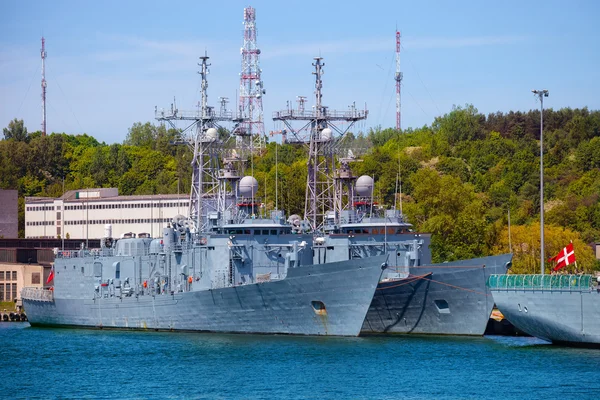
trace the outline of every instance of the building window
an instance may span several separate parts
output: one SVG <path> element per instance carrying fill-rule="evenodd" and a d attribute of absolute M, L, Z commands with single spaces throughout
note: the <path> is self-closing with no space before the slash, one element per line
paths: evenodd
<path fill-rule="evenodd" d="M 12 280 L 15 281 L 17 280 L 17 271 L 12 271 Z"/>
<path fill-rule="evenodd" d="M 0 281 L 4 281 L 4 271 L 0 271 Z"/>
<path fill-rule="evenodd" d="M 37 273 L 32 273 L 32 284 L 40 284 L 40 274 L 39 272 Z"/>
<path fill-rule="evenodd" d="M 10 300 L 15 300 L 17 297 L 17 285 L 18 284 L 14 283 L 12 285 L 12 298 L 11 296 Z"/>
<path fill-rule="evenodd" d="M 11 284 L 6 284 L 5 289 L 5 294 L 4 299 L 5 301 L 9 301 L 11 296 Z"/>
<path fill-rule="evenodd" d="M 4 284 L 0 284 L 0 302 L 4 301 Z"/>
<path fill-rule="evenodd" d="M 57 212 L 56 215 L 56 220 L 61 220 L 61 212 Z"/>

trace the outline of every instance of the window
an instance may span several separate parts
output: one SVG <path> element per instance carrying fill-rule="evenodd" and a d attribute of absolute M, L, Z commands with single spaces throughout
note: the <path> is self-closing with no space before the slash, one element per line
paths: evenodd
<path fill-rule="evenodd" d="M 12 285 L 12 298 L 11 296 L 10 300 L 15 300 L 17 297 L 17 285 L 18 284 L 14 283 Z"/>
<path fill-rule="evenodd" d="M 37 273 L 32 273 L 31 283 L 34 284 L 40 284 L 40 274 L 39 272 Z"/>
<path fill-rule="evenodd" d="M 0 284 L 0 302 L 4 301 L 4 284 Z"/>
<path fill-rule="evenodd" d="M 12 280 L 15 281 L 17 280 L 17 271 L 12 271 Z"/>
<path fill-rule="evenodd" d="M 0 281 L 4 281 L 4 271 L 0 271 Z"/>
<path fill-rule="evenodd" d="M 9 301 L 11 296 L 11 284 L 6 284 L 5 289 L 5 294 L 4 299 L 5 301 Z"/>

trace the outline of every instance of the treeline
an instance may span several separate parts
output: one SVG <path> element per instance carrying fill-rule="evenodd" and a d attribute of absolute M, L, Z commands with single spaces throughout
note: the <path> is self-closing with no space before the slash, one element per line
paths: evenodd
<path fill-rule="evenodd" d="M 435 119 L 430 126 L 398 132 L 393 129 L 372 129 L 367 134 L 349 135 L 342 146 L 349 149 L 360 149 L 362 162 L 353 163 L 354 174 L 375 176 L 375 200 L 389 207 L 397 203 L 417 230 L 432 233 L 432 250 L 435 261 L 453 260 L 512 251 L 515 255 L 513 270 L 520 272 L 536 272 L 539 268 L 539 187 L 540 111 L 481 114 L 470 104 Z M 94 187 L 117 187 L 121 195 L 190 192 L 192 151 L 186 146 L 172 145 L 178 136 L 176 131 L 158 125 L 136 123 L 131 127 L 123 143 L 108 145 L 86 135 L 53 134 L 43 137 L 37 132 L 28 135 L 21 120 L 13 120 L 4 131 L 4 140 L 0 140 L 0 188 L 18 189 L 21 210 L 24 196 L 60 196 L 64 190 Z M 600 239 L 600 112 L 585 109 L 544 110 L 545 222 L 546 253 L 549 257 L 573 240 L 580 270 L 600 269 L 600 264 L 594 258 L 590 245 Z M 260 194 L 268 209 L 277 206 L 289 213 L 303 214 L 306 183 L 306 150 L 302 147 L 269 143 L 265 152 L 252 160 L 252 170 L 260 185 Z M 509 212 L 511 229 L 510 241 L 508 233 Z"/>

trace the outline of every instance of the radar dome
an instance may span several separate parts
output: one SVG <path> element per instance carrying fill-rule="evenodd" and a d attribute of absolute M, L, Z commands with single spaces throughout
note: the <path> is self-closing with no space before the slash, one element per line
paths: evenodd
<path fill-rule="evenodd" d="M 355 187 L 356 191 L 359 196 L 371 196 L 372 194 L 374 182 L 372 178 L 371 177 L 367 175 L 363 175 L 358 178 L 356 182 Z"/>
<path fill-rule="evenodd" d="M 330 128 L 326 128 L 322 130 L 321 135 L 322 140 L 329 140 L 332 138 L 333 134 L 331 129 Z"/>
<path fill-rule="evenodd" d="M 206 131 L 205 136 L 206 138 L 210 140 L 216 140 L 218 136 L 218 132 L 217 129 L 214 128 L 210 128 Z"/>
<path fill-rule="evenodd" d="M 244 176 L 239 183 L 239 192 L 240 196 L 245 197 L 252 197 L 257 193 L 258 189 L 258 181 L 254 177 L 250 176 Z"/>

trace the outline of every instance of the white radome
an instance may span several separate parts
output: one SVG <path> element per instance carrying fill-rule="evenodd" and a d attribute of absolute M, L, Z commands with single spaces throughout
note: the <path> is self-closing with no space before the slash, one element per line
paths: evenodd
<path fill-rule="evenodd" d="M 258 189 L 258 181 L 254 177 L 250 176 L 244 176 L 239 183 L 239 192 L 240 196 L 245 197 L 252 197 L 257 193 Z"/>
<path fill-rule="evenodd" d="M 374 182 L 372 177 L 371 177 L 367 175 L 361 175 L 357 180 L 355 186 L 356 191 L 359 196 L 371 196 L 373 189 Z"/>

